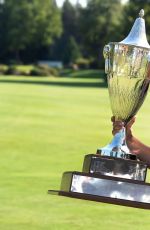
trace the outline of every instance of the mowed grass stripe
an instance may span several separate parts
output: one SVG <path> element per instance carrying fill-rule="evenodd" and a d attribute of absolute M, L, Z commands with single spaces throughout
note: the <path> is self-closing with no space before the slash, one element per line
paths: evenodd
<path fill-rule="evenodd" d="M 84 84 L 84 86 L 73 86 L 75 79 L 63 78 L 64 83 L 71 82 L 70 86 L 66 85 L 36 84 L 37 81 L 53 81 L 55 80 L 50 78 L 40 78 L 36 79 L 31 78 L 35 83 L 29 84 L 20 83 L 15 82 L 25 78 L 11 77 L 11 83 L 8 76 L 8 82 L 0 83 L 0 156 L 1 162 L 0 173 L 1 177 L 0 196 L 0 228 L 4 230 L 48 230 L 75 230 L 82 229 L 86 230 L 95 229 L 124 229 L 141 230 L 149 229 L 149 216 L 147 211 L 142 210 L 92 202 L 83 201 L 60 197 L 51 196 L 47 194 L 47 189 L 58 189 L 60 184 L 61 176 L 64 171 L 71 170 L 81 170 L 84 155 L 88 153 L 95 153 L 97 147 L 103 146 L 111 140 L 111 124 L 110 119 L 111 113 L 107 89 Z M 150 142 L 149 133 L 150 128 L 149 119 L 149 106 L 150 98 L 149 94 L 143 106 L 138 115 L 137 121 L 134 127 L 134 131 L 139 138 L 147 144 Z M 77 79 L 82 82 L 88 83 L 90 79 Z M 99 79 L 92 79 L 97 84 L 99 84 Z M 62 81 L 58 77 L 55 81 Z"/>

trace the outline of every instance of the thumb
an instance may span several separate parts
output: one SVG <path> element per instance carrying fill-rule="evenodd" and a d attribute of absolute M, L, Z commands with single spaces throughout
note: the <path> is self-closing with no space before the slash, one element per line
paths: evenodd
<path fill-rule="evenodd" d="M 131 128 L 134 123 L 136 119 L 134 116 L 128 123 L 127 122 L 126 129 L 127 135 L 130 134 L 131 134 Z"/>
<path fill-rule="evenodd" d="M 115 116 L 112 116 L 111 119 L 112 122 L 115 122 Z"/>

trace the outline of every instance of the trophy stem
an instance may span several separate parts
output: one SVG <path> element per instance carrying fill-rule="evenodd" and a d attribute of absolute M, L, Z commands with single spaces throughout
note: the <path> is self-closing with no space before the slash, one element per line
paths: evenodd
<path fill-rule="evenodd" d="M 117 133 L 116 133 L 110 144 L 109 144 L 104 147 L 97 150 L 97 154 L 99 154 L 103 156 L 107 156 L 119 158 L 132 159 L 130 158 L 136 159 L 135 155 L 132 155 L 129 150 L 126 143 L 126 134 L 125 127 L 124 127 Z"/>

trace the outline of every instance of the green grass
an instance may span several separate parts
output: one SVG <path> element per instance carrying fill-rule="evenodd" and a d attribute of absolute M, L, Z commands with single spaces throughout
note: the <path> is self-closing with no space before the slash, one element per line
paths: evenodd
<path fill-rule="evenodd" d="M 87 230 L 95 229 L 96 230 L 127 230 L 149 230 L 149 211 L 120 206 L 113 205 L 47 195 L 47 189 L 59 189 L 62 172 L 69 170 L 81 170 L 84 155 L 88 153 L 95 153 L 97 148 L 106 144 L 111 140 L 111 124 L 110 119 L 111 113 L 107 88 L 98 86 L 104 86 L 102 79 L 92 78 L 50 78 L 0 77 L 0 169 L 0 229 L 5 230 Z M 134 131 L 139 138 L 147 144 L 150 142 L 150 138 L 148 134 L 150 130 L 149 116 L 150 112 L 150 96 L 148 96 L 138 116 Z"/>

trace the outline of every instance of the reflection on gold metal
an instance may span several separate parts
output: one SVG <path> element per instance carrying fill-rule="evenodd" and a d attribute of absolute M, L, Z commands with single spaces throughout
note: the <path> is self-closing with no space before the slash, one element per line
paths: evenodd
<path fill-rule="evenodd" d="M 118 43 L 110 43 L 109 55 L 110 59 L 109 59 L 108 82 L 108 86 L 112 111 L 112 112 L 116 119 L 120 119 L 126 122 L 137 113 L 145 98 L 149 85 L 149 81 L 148 66 L 149 64 L 148 59 L 149 49 L 120 44 Z"/>
<path fill-rule="evenodd" d="M 150 80 L 150 46 L 147 41 L 146 34 L 145 26 L 145 22 L 143 18 L 144 14 L 144 10 L 142 9 L 139 14 L 140 18 L 137 18 L 129 34 L 123 41 L 119 42 L 111 42 L 105 46 L 103 51 L 105 60 L 105 71 L 107 74 L 108 84 L 108 88 L 112 113 L 116 120 L 122 120 L 126 125 L 129 120 L 137 113 L 144 101 L 148 91 Z M 97 153 L 106 156 L 111 156 L 121 158 L 126 158 L 130 152 L 126 145 L 125 128 L 118 132 L 115 136 L 111 143 L 106 146 L 102 148 L 98 149 Z"/>

